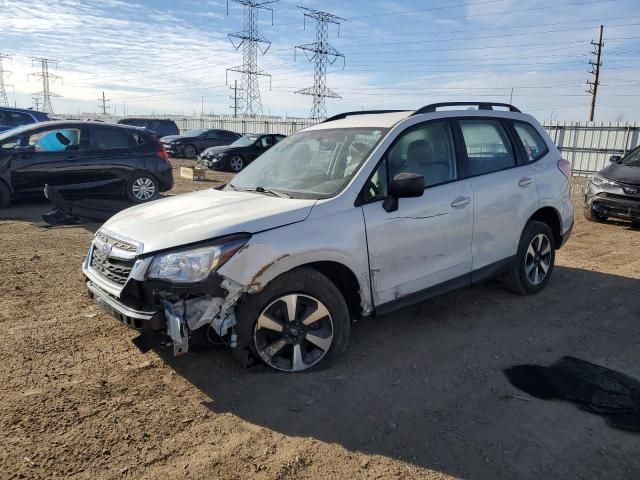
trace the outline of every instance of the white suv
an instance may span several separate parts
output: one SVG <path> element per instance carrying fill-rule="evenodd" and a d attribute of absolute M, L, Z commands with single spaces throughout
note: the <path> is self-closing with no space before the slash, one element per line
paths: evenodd
<path fill-rule="evenodd" d="M 297 372 L 326 366 L 347 348 L 351 319 L 385 313 L 499 274 L 512 292 L 531 295 L 544 288 L 553 271 L 555 251 L 568 239 L 573 223 L 573 208 L 570 198 L 570 167 L 537 121 L 508 104 L 476 103 L 474 111 L 460 108 L 471 104 L 433 104 L 414 111 L 357 112 L 341 114 L 284 139 L 223 187 L 180 195 L 137 206 L 115 215 L 97 232 L 84 265 L 89 293 L 100 305 L 129 326 L 155 334 L 143 338 L 165 338 L 176 354 L 187 353 L 192 336 L 201 331 L 224 340 L 244 366 L 259 361 L 281 371 Z"/>

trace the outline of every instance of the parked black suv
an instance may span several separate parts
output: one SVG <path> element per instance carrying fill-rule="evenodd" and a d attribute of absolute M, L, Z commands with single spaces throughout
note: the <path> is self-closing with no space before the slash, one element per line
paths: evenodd
<path fill-rule="evenodd" d="M 610 217 L 631 220 L 635 225 L 640 226 L 640 146 L 623 157 L 615 155 L 610 158 L 611 164 L 601 170 L 590 179 L 585 190 L 585 216 L 588 220 L 601 222 Z"/>
<path fill-rule="evenodd" d="M 201 152 L 210 147 L 228 145 L 240 138 L 239 134 L 227 130 L 215 129 L 195 129 L 187 132 L 183 135 L 174 135 L 162 137 L 161 141 L 164 145 L 168 153 L 172 156 L 183 156 L 190 159 L 195 158 L 199 152 Z"/>
<path fill-rule="evenodd" d="M 249 134 L 243 136 L 230 145 L 219 147 L 212 147 L 205 150 L 199 157 L 199 163 L 208 168 L 219 170 L 229 170 L 238 172 L 274 145 L 286 137 L 279 134 Z"/>
<path fill-rule="evenodd" d="M 0 132 L 15 128 L 19 126 L 31 124 L 39 122 L 48 121 L 52 120 L 47 113 L 37 111 L 30 109 L 25 109 L 5 107 L 0 107 Z"/>
<path fill-rule="evenodd" d="M 64 185 L 91 184 L 100 196 L 126 198 L 135 203 L 141 203 L 155 198 L 159 192 L 170 190 L 173 185 L 172 169 L 165 150 L 154 136 L 141 129 L 104 123 L 69 121 L 55 121 L 20 127 L 0 134 L 0 208 L 9 206 L 11 197 L 42 195 L 44 184 L 55 186 Z"/>
<path fill-rule="evenodd" d="M 119 119 L 118 124 L 133 126 L 143 128 L 154 134 L 158 138 L 160 138 L 169 135 L 179 135 L 180 132 L 178 127 L 175 122 L 169 119 L 132 118 Z"/>

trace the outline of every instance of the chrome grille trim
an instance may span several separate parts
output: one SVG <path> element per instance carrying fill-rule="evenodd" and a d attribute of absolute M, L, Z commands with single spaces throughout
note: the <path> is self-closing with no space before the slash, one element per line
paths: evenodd
<path fill-rule="evenodd" d="M 101 228 L 96 234 L 87 259 L 87 269 L 95 280 L 109 287 L 109 292 L 117 296 L 129 279 L 136 264 L 136 257 L 143 251 L 143 244 Z"/>

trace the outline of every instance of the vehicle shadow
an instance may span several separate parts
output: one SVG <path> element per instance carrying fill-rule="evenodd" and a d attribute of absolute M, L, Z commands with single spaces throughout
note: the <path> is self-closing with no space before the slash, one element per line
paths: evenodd
<path fill-rule="evenodd" d="M 248 422 L 289 436 L 308 437 L 339 445 L 352 452 L 380 455 L 459 477 L 478 479 L 513 478 L 630 478 L 640 469 L 640 436 L 608 428 L 600 417 L 583 412 L 568 403 L 536 400 L 511 386 L 501 370 L 521 363 L 550 363 L 565 355 L 571 355 L 640 377 L 640 280 L 566 267 L 557 267 L 548 288 L 536 296 L 524 297 L 509 294 L 495 281 L 464 289 L 388 315 L 360 322 L 352 327 L 350 347 L 334 366 L 323 371 L 304 374 L 284 374 L 267 371 L 246 371 L 234 364 L 228 350 L 221 348 L 203 349 L 175 359 L 166 351 L 158 352 L 171 367 L 210 398 L 206 406 L 216 413 L 230 412 Z"/>
<path fill-rule="evenodd" d="M 54 207 L 50 202 L 45 199 L 31 199 L 27 200 L 20 200 L 14 201 L 10 207 L 6 209 L 0 210 L 0 221 L 7 220 L 27 222 L 39 227 L 48 228 L 84 228 L 94 234 L 101 225 L 101 223 L 88 220 L 74 224 L 57 227 L 53 227 L 49 225 L 43 220 L 42 215 L 52 210 Z"/>

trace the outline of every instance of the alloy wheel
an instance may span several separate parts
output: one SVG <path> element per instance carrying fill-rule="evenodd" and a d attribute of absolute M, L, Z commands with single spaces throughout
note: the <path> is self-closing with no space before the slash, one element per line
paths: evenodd
<path fill-rule="evenodd" d="M 552 253 L 551 242 L 549 238 L 544 234 L 539 234 L 534 236 L 529 245 L 525 255 L 525 273 L 528 280 L 532 285 L 538 285 L 544 281 L 550 269 Z"/>
<path fill-rule="evenodd" d="M 233 171 L 237 172 L 243 169 L 243 161 L 242 157 L 237 156 L 233 156 L 230 161 L 230 165 Z"/>
<path fill-rule="evenodd" d="M 322 360 L 332 346 L 334 329 L 331 315 L 325 305 L 317 299 L 308 295 L 297 293 L 291 293 L 280 297 L 269 304 L 259 315 L 255 325 L 253 341 L 258 354 L 264 362 L 273 368 L 284 371 L 293 372 L 303 371 L 315 365 Z"/>
<path fill-rule="evenodd" d="M 140 177 L 135 180 L 132 186 L 132 192 L 134 196 L 137 200 L 144 201 L 151 199 L 155 195 L 156 191 L 156 187 L 152 179 L 145 177 Z"/>

